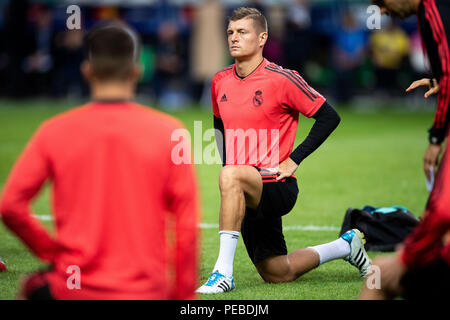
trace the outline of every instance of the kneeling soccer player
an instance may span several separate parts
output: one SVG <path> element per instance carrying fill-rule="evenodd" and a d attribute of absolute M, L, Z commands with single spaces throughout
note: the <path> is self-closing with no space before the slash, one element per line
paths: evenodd
<path fill-rule="evenodd" d="M 321 264 L 334 259 L 344 258 L 359 269 L 361 276 L 366 276 L 370 266 L 370 260 L 363 246 L 363 234 L 357 230 L 350 230 L 333 242 L 288 253 L 282 230 L 282 216 L 290 212 L 294 206 L 298 193 L 297 181 L 293 174 L 300 163 L 304 159 L 323 143 L 340 122 L 340 117 L 321 95 L 309 86 L 297 72 L 284 69 L 266 60 L 262 53 L 268 36 L 266 18 L 255 8 L 238 8 L 231 14 L 227 31 L 230 54 L 235 60 L 235 64 L 220 71 L 214 77 L 211 87 L 215 128 L 222 133 L 216 137 L 224 166 L 221 170 L 219 181 L 221 200 L 219 229 L 220 239 L 219 255 L 210 278 L 196 291 L 204 294 L 226 292 L 234 289 L 233 262 L 238 238 L 241 232 L 249 256 L 262 278 L 268 282 L 283 282 L 292 281 Z M 307 138 L 292 153 L 297 127 L 299 113 L 316 120 Z"/>

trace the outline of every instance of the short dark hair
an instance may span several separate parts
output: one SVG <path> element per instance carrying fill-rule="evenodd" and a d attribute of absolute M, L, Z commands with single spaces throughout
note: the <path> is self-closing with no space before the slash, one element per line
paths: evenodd
<path fill-rule="evenodd" d="M 245 7 L 242 7 L 235 9 L 230 16 L 228 20 L 231 21 L 235 21 L 240 20 L 246 18 L 252 19 L 257 30 L 261 32 L 268 32 L 268 30 L 267 21 L 265 17 L 258 9 L 254 8 Z"/>
<path fill-rule="evenodd" d="M 85 46 L 87 58 L 91 64 L 96 77 L 101 80 L 120 80 L 126 78 L 130 73 L 139 56 L 140 45 L 140 41 L 136 32 L 126 25 L 120 22 L 107 22 L 95 27 L 86 35 L 85 42 Z"/>

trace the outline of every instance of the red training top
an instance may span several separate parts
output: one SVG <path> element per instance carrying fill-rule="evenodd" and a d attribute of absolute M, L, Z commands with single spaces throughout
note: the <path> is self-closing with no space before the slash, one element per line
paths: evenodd
<path fill-rule="evenodd" d="M 288 158 L 293 149 L 298 123 L 299 112 L 309 118 L 325 103 L 325 98 L 309 86 L 297 72 L 285 69 L 264 59 L 260 65 L 249 75 L 244 78 L 238 77 L 235 71 L 235 64 L 220 71 L 214 76 L 211 89 L 213 110 L 214 115 L 223 121 L 225 133 L 226 158 L 227 164 L 235 165 L 237 164 L 250 165 L 271 171 Z"/>
<path fill-rule="evenodd" d="M 405 240 L 401 256 L 400 257 L 403 263 L 410 269 L 420 268 L 432 264 L 441 259 L 450 266 L 450 243 L 444 244 L 443 242 L 445 233 L 450 231 L 450 158 L 449 149 L 447 148 L 441 161 L 436 177 L 435 182 L 426 207 L 424 218 L 420 223 Z"/>
<path fill-rule="evenodd" d="M 165 114 L 130 102 L 109 103 L 99 102 L 88 104 L 57 116 L 43 123 L 34 135 L 15 164 L 5 186 L 0 208 L 4 222 L 39 258 L 52 264 L 54 269 L 46 275 L 52 295 L 59 299 L 193 299 L 197 281 L 197 227 L 199 219 L 196 179 L 192 164 L 175 165 L 171 159 L 171 133 L 182 126 L 180 122 Z M 52 196 L 56 233 L 52 237 L 40 222 L 30 214 L 30 202 L 47 179 L 52 181 L 53 192 Z M 73 282 L 74 266 L 80 270 L 81 290 L 67 282 Z"/>

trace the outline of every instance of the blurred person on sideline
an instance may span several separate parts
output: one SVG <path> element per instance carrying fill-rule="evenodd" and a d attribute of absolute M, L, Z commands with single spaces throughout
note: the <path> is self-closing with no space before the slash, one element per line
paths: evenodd
<path fill-rule="evenodd" d="M 364 31 L 358 26 L 356 18 L 351 10 L 347 9 L 341 14 L 342 27 L 335 30 L 334 35 L 334 45 L 332 55 L 336 75 L 334 93 L 338 101 L 343 102 L 348 102 L 354 95 L 354 90 L 357 84 L 357 70 L 361 65 L 365 56 L 367 43 Z"/>
<path fill-rule="evenodd" d="M 66 30 L 57 34 L 55 39 L 54 62 L 54 67 L 52 91 L 54 96 L 59 97 L 63 96 L 70 97 L 82 97 L 85 90 L 82 75 L 79 67 L 84 58 L 83 47 L 83 38 L 84 34 L 82 30 Z"/>
<path fill-rule="evenodd" d="M 291 68 L 295 70 L 303 70 L 303 69 L 310 58 L 314 43 L 313 30 L 311 30 L 310 0 L 292 0 L 289 4 L 287 8 L 285 43 L 285 52 L 286 64 Z M 298 45 L 307 43 L 309 45 Z"/>
<path fill-rule="evenodd" d="M 388 27 L 375 31 L 370 35 L 369 42 L 371 56 L 375 71 L 377 88 L 391 95 L 397 93 L 398 93 L 399 83 L 399 74 L 409 53 L 410 47 L 409 39 L 407 33 L 401 28 L 391 19 Z"/>
<path fill-rule="evenodd" d="M 285 20 L 286 20 L 284 7 L 279 5 L 274 5 L 269 8 L 267 17 L 269 23 L 271 27 L 271 35 L 268 39 L 263 52 L 265 58 L 278 64 L 285 64 L 285 48 L 284 44 L 285 40 Z"/>
<path fill-rule="evenodd" d="M 174 21 L 166 20 L 158 27 L 157 36 L 157 42 L 155 50 L 156 59 L 154 76 L 154 81 L 153 81 L 158 102 L 166 108 L 171 109 L 176 109 L 183 108 L 188 101 L 188 96 L 185 88 L 187 81 L 186 76 L 188 68 L 187 63 L 187 49 L 182 39 L 177 25 Z"/>
<path fill-rule="evenodd" d="M 1 45 L 5 47 L 6 66 L 5 70 L 0 72 L 0 76 L 5 84 L 4 89 L 7 96 L 17 99 L 25 97 L 29 90 L 26 80 L 26 76 L 23 69 L 23 60 L 29 55 L 31 51 L 29 47 L 32 42 L 32 36 L 29 31 L 28 27 L 28 19 L 29 5 L 28 1 L 21 0 L 17 1 L 12 1 L 4 9 L 4 37 Z"/>
<path fill-rule="evenodd" d="M 434 180 L 434 185 L 427 202 L 423 219 L 413 232 L 406 238 L 403 244 L 395 254 L 377 257 L 372 264 L 379 267 L 381 279 L 379 288 L 370 288 L 367 283 L 363 287 L 360 294 L 360 299 L 391 299 L 402 296 L 408 299 L 420 300 L 427 299 L 447 299 L 450 283 L 450 160 L 447 148 L 443 156 Z M 438 164 L 438 159 L 442 149 L 441 144 L 448 134 L 448 111 L 450 96 L 450 75 L 449 70 L 450 62 L 449 39 L 448 32 L 450 25 L 450 1 L 446 0 L 371 0 L 380 7 L 382 14 L 387 14 L 393 17 L 403 19 L 416 14 L 422 41 L 430 62 L 433 75 L 433 79 L 422 79 L 414 82 L 406 91 L 408 92 L 422 86 L 429 90 L 424 94 L 426 98 L 434 94 L 438 94 L 437 105 L 433 126 L 429 132 L 429 144 L 424 157 L 424 170 L 429 180 Z"/>
<path fill-rule="evenodd" d="M 218 0 L 205 0 L 196 10 L 194 14 L 192 34 L 190 48 L 191 51 L 190 58 L 191 73 L 194 81 L 200 84 L 201 88 L 201 96 L 200 101 L 202 105 L 209 106 L 211 102 L 210 91 L 212 79 L 216 72 L 225 66 L 226 62 L 226 40 L 223 32 L 224 18 L 223 8 Z"/>
<path fill-rule="evenodd" d="M 34 95 L 49 95 L 51 86 L 51 78 L 54 67 L 54 62 L 53 58 L 54 50 L 54 41 L 55 33 L 53 25 L 53 15 L 52 8 L 47 5 L 36 4 L 30 8 L 31 29 L 30 42 L 27 46 L 30 46 L 31 52 L 24 60 L 22 64 L 22 69 L 26 76 L 28 86 L 29 94 Z"/>
<path fill-rule="evenodd" d="M 173 117 L 133 102 L 140 69 L 137 60 L 140 49 L 139 38 L 133 30 L 121 23 L 109 23 L 98 26 L 90 31 L 86 39 L 87 56 L 80 68 L 91 89 L 91 102 L 56 116 L 44 122 L 35 133 L 16 162 L 5 184 L 0 204 L 0 210 L 4 224 L 41 260 L 50 264 L 50 268 L 26 277 L 20 286 L 19 298 L 31 299 L 194 299 L 197 280 L 197 227 L 199 220 L 196 177 L 192 164 L 175 164 L 171 157 L 174 144 L 171 140 L 173 131 L 183 128 L 181 123 Z M 31 213 L 30 204 L 47 180 L 52 183 L 54 220 L 56 232 L 53 236 Z"/>

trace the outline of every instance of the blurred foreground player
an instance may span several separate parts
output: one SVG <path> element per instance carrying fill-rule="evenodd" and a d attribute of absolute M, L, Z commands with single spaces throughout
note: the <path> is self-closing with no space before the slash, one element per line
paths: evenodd
<path fill-rule="evenodd" d="M 371 289 L 364 285 L 360 297 L 362 299 L 390 299 L 400 296 L 410 299 L 442 299 L 448 296 L 448 290 L 450 286 L 450 160 L 447 147 L 438 169 L 433 189 L 427 203 L 423 220 L 410 236 L 406 238 L 402 248 L 394 255 L 381 256 L 372 263 L 380 267 L 381 275 L 381 284 L 380 289 Z M 425 173 L 430 176 L 429 170 L 437 165 L 438 158 L 441 152 L 441 143 L 448 135 L 448 130 L 450 94 L 450 53 L 449 48 L 450 16 L 450 0 L 381 0 L 372 2 L 381 7 L 381 12 L 403 19 L 413 14 L 417 15 L 420 32 L 432 69 L 434 79 L 424 79 L 414 82 L 407 90 L 408 92 L 420 86 L 428 86 L 425 97 L 439 93 L 433 127 L 430 129 L 429 144 L 424 159 L 424 165 Z"/>
<path fill-rule="evenodd" d="M 37 273 L 25 279 L 21 289 L 25 299 L 194 299 L 197 276 L 197 227 L 198 221 L 197 184 L 193 167 L 187 164 L 175 165 L 171 160 L 171 133 L 182 126 L 179 121 L 158 111 L 134 103 L 135 86 L 139 76 L 139 68 L 136 62 L 139 54 L 139 42 L 135 33 L 125 25 L 112 23 L 94 28 L 86 37 L 87 59 L 82 65 L 82 73 L 90 85 L 92 102 L 52 118 L 41 125 L 14 166 L 4 189 L 0 210 L 5 224 L 41 259 L 52 264 L 50 270 Z M 28 206 L 47 179 L 53 186 L 53 205 L 56 233 L 52 237 L 40 222 L 32 216 Z"/>
<path fill-rule="evenodd" d="M 236 63 L 220 71 L 214 76 L 211 88 L 215 129 L 220 133 L 216 138 L 224 166 L 221 170 L 219 180 L 221 199 L 219 222 L 220 248 L 217 260 L 208 281 L 196 291 L 205 295 L 232 291 L 235 287 L 233 272 L 233 261 L 238 238 L 241 233 L 249 256 L 263 280 L 274 283 L 293 281 L 305 273 L 324 263 L 336 259 L 345 259 L 358 268 L 362 278 L 366 275 L 370 266 L 370 260 L 363 246 L 363 234 L 356 230 L 351 230 L 332 242 L 288 253 L 282 229 L 282 216 L 289 213 L 295 205 L 298 193 L 297 182 L 294 173 L 302 161 L 321 145 L 339 124 L 340 117 L 321 95 L 309 86 L 296 71 L 284 69 L 266 60 L 263 56 L 263 49 L 268 37 L 266 19 L 256 8 L 238 8 L 230 16 L 227 32 L 230 53 Z M 298 125 L 299 113 L 316 120 L 307 138 L 293 152 L 293 146 Z"/>

